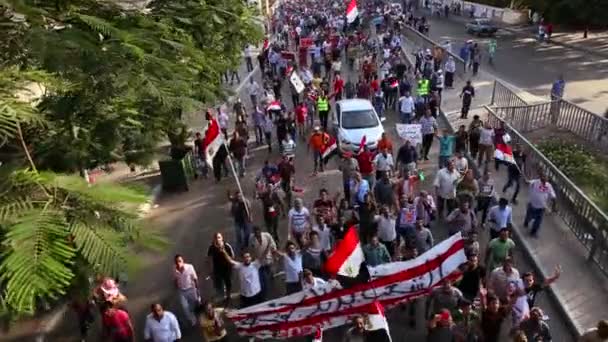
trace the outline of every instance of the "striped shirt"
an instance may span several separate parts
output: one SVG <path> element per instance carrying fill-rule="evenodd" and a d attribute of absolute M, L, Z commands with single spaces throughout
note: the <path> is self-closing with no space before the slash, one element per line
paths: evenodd
<path fill-rule="evenodd" d="M 435 118 L 431 116 L 427 117 L 428 116 L 425 116 L 420 119 L 419 123 L 421 126 L 421 133 L 424 135 L 433 134 L 436 128 L 437 128 L 437 124 Z"/>
<path fill-rule="evenodd" d="M 296 144 L 295 143 L 293 140 L 294 139 L 289 138 L 288 140 L 283 140 L 282 145 L 283 151 L 283 155 L 288 156 L 293 156 L 295 153 Z"/>
<path fill-rule="evenodd" d="M 308 219 L 310 215 L 308 209 L 303 207 L 298 211 L 294 208 L 290 209 L 288 215 L 291 225 L 291 229 L 295 232 L 299 233 L 303 233 L 306 229 L 308 224 Z"/>

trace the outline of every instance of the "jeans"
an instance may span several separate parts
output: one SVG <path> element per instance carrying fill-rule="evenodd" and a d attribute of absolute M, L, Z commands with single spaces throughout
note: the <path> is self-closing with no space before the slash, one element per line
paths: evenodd
<path fill-rule="evenodd" d="M 365 175 L 362 175 L 362 178 L 368 181 L 369 187 L 369 189 L 373 189 L 375 184 L 375 175 L 373 174 L 369 174 Z M 370 191 L 371 193 L 371 190 Z"/>
<path fill-rule="evenodd" d="M 314 164 L 314 172 L 321 171 L 319 172 L 324 172 L 323 161 L 322 155 L 320 151 L 315 151 L 313 152 Z"/>
<path fill-rule="evenodd" d="M 264 215 L 264 220 L 268 233 L 269 231 L 277 244 L 279 242 L 278 231 L 279 219 L 278 215 L 272 215 L 268 213 Z"/>
<path fill-rule="evenodd" d="M 180 304 L 185 315 L 189 322 L 194 325 L 197 321 L 194 313 L 200 303 L 199 302 L 198 293 L 198 289 L 194 288 L 187 289 L 179 289 L 179 298 Z"/>
<path fill-rule="evenodd" d="M 266 142 L 268 146 L 268 151 L 271 152 L 272 152 L 272 139 L 271 141 L 272 133 L 270 132 L 265 132 L 264 135 L 266 139 Z"/>
<path fill-rule="evenodd" d="M 482 224 L 485 223 L 489 209 L 493 203 L 492 204 L 493 197 L 485 196 L 478 196 L 477 199 L 477 206 L 476 211 L 480 211 L 482 212 L 481 221 Z"/>
<path fill-rule="evenodd" d="M 262 296 L 265 298 L 271 293 L 272 279 L 272 273 L 271 266 L 269 265 L 262 265 L 259 269 L 259 274 L 261 289 Z"/>
<path fill-rule="evenodd" d="M 530 221 L 534 221 L 531 228 L 530 233 L 533 236 L 537 236 L 539 230 L 543 219 L 545 208 L 535 208 L 530 204 L 528 204 L 525 217 L 524 224 L 523 226 L 527 228 Z"/>
<path fill-rule="evenodd" d="M 439 168 L 442 168 L 447 165 L 448 162 L 451 156 L 444 156 L 440 155 L 438 160 L 439 164 Z"/>
<path fill-rule="evenodd" d="M 403 124 L 410 124 L 412 117 L 412 113 L 410 113 L 400 112 L 400 117 L 402 125 Z"/>
<path fill-rule="evenodd" d="M 235 252 L 238 256 L 242 250 L 247 247 L 248 239 L 250 235 L 250 227 L 248 223 L 235 222 L 234 226 L 235 238 L 235 248 L 236 246 Z"/>
<path fill-rule="evenodd" d="M 250 97 L 252 104 L 252 106 L 255 108 L 256 107 L 258 102 L 257 99 L 257 95 L 255 95 L 251 94 Z"/>
<path fill-rule="evenodd" d="M 502 191 L 505 192 L 513 185 L 515 185 L 515 190 L 512 197 L 512 202 L 516 201 L 520 188 L 520 183 L 521 177 L 518 175 L 509 174 L 508 176 L 508 180 L 504 187 Z"/>
<path fill-rule="evenodd" d="M 448 216 L 457 206 L 456 199 L 452 198 L 445 198 L 438 196 L 437 199 L 437 213 L 438 217 L 441 217 L 444 208 L 445 206 Z"/>
<path fill-rule="evenodd" d="M 245 162 L 244 157 L 239 157 L 241 158 L 234 158 L 235 166 L 234 164 L 237 174 L 238 172 L 239 177 L 244 177 L 245 171 Z"/>
<path fill-rule="evenodd" d="M 262 126 L 258 125 L 255 125 L 254 128 L 255 135 L 256 141 L 257 144 L 260 145 L 264 143 L 264 135 Z"/>
<path fill-rule="evenodd" d="M 246 65 L 248 73 L 249 72 L 253 71 L 254 67 L 253 68 L 252 58 L 250 57 L 245 57 Z"/>

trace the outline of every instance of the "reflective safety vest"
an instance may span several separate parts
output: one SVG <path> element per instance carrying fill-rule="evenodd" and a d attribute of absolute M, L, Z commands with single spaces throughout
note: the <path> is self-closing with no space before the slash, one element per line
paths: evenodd
<path fill-rule="evenodd" d="M 426 79 L 421 79 L 423 80 L 419 80 L 418 83 L 417 90 L 418 96 L 425 96 L 429 94 L 430 90 L 430 81 Z"/>
<path fill-rule="evenodd" d="M 329 102 L 327 98 L 323 98 L 319 97 L 317 101 L 317 110 L 320 111 L 328 111 L 329 109 Z"/>

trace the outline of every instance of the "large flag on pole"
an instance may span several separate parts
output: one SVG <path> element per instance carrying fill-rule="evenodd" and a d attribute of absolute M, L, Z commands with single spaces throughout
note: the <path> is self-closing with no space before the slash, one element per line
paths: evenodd
<path fill-rule="evenodd" d="M 228 313 L 228 317 L 234 321 L 239 334 L 253 336 L 263 339 L 268 338 L 283 339 L 291 337 L 313 335 L 320 329 L 328 329 L 347 324 L 356 316 L 373 312 L 374 302 L 379 302 L 387 309 L 427 294 L 446 279 L 455 280 L 461 276 L 459 268 L 466 260 L 463 236 L 459 233 L 443 241 L 413 260 L 385 264 L 369 269 L 373 280 L 342 289 L 317 287 Z"/>
<path fill-rule="evenodd" d="M 371 306 L 367 316 L 366 317 L 366 328 L 371 336 L 368 337 L 368 340 L 376 342 L 392 342 L 389 329 L 388 323 L 384 312 L 384 308 L 380 302 L 376 300 Z"/>
<path fill-rule="evenodd" d="M 334 251 L 328 258 L 325 264 L 325 269 L 328 274 L 335 275 L 336 274 L 353 278 L 358 276 L 360 267 L 364 260 L 364 255 L 357 232 L 354 226 L 349 228 L 344 237 L 336 246 Z"/>
<path fill-rule="evenodd" d="M 223 139 L 218 122 L 215 118 L 211 118 L 204 136 L 203 143 L 206 159 L 207 165 L 213 165 L 212 160 L 215 155 L 223 143 Z"/>
<path fill-rule="evenodd" d="M 347 23 L 350 24 L 354 22 L 358 16 L 358 11 L 357 4 L 356 0 L 350 0 L 346 11 Z"/>
<path fill-rule="evenodd" d="M 326 143 L 322 146 L 321 151 L 322 158 L 326 161 L 330 158 L 337 149 L 337 144 L 336 140 L 333 136 L 329 135 L 328 134 Z"/>

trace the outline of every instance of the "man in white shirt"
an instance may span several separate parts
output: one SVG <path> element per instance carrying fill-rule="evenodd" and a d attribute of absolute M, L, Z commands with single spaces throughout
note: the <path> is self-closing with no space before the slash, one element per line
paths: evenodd
<path fill-rule="evenodd" d="M 511 257 L 507 257 L 503 263 L 503 265 L 494 269 L 490 274 L 488 285 L 488 289 L 493 291 L 500 300 L 505 302 L 508 298 L 508 291 L 509 284 L 513 282 L 520 283 L 521 281 L 520 275 L 517 269 L 513 267 Z"/>
<path fill-rule="evenodd" d="M 272 271 L 271 269 L 273 261 L 273 256 L 272 251 L 277 248 L 274 240 L 271 234 L 267 232 L 263 232 L 259 226 L 253 226 L 253 232 L 249 239 L 249 244 L 251 252 L 254 254 L 256 260 L 259 260 L 260 264 L 259 272 L 260 274 L 260 280 L 262 287 L 263 296 L 266 297 L 270 288 L 272 280 Z"/>
<path fill-rule="evenodd" d="M 388 173 L 390 178 L 394 166 L 394 162 L 392 156 L 387 149 L 383 149 L 380 153 L 376 155 L 373 162 L 376 170 L 376 180 L 381 180 L 383 173 Z"/>
<path fill-rule="evenodd" d="M 255 109 L 258 103 L 258 99 L 257 101 L 261 89 L 259 84 L 255 81 L 253 77 L 252 76 L 249 80 L 249 84 L 247 86 L 247 91 L 250 97 L 252 103 L 252 107 Z"/>
<path fill-rule="evenodd" d="M 250 72 L 254 70 L 252 59 L 252 48 L 250 44 L 247 44 L 245 47 L 244 52 L 244 56 L 246 63 L 247 71 Z"/>
<path fill-rule="evenodd" d="M 395 243 L 397 238 L 397 234 L 395 228 L 395 220 L 390 213 L 389 207 L 385 205 L 380 208 L 380 215 L 375 216 L 375 220 L 377 225 L 377 235 L 381 243 L 385 245 L 391 256 L 394 256 L 395 250 Z"/>
<path fill-rule="evenodd" d="M 303 206 L 303 200 L 297 197 L 294 201 L 294 207 L 288 211 L 288 241 L 293 236 L 301 249 L 304 245 L 303 240 L 304 234 L 310 230 L 311 226 L 311 219 L 310 214 L 308 209 Z"/>
<path fill-rule="evenodd" d="M 406 92 L 404 96 L 400 100 L 400 108 L 401 124 L 408 124 L 411 122 L 415 108 L 415 103 L 413 98 L 410 93 L 411 92 Z"/>
<path fill-rule="evenodd" d="M 173 342 L 181 339 L 181 332 L 178 321 L 174 314 L 168 311 L 164 311 L 162 306 L 159 304 L 151 304 L 151 313 L 146 318 L 144 332 L 144 340 L 155 342 Z"/>
<path fill-rule="evenodd" d="M 243 255 L 243 263 L 234 260 L 225 252 L 225 256 L 230 263 L 234 266 L 238 273 L 239 280 L 241 308 L 252 306 L 261 303 L 264 299 L 262 292 L 262 287 L 261 285 L 259 271 L 261 264 L 259 260 L 254 260 L 249 252 L 245 252 Z"/>
<path fill-rule="evenodd" d="M 195 314 L 194 315 L 195 310 L 200 303 L 200 294 L 198 288 L 198 276 L 192 264 L 185 263 L 184 258 L 179 254 L 175 256 L 174 279 L 175 286 L 178 291 L 180 303 L 185 315 L 193 327 L 197 322 Z"/>
<path fill-rule="evenodd" d="M 468 162 L 467 158 L 463 155 L 462 151 L 455 151 L 454 160 L 456 170 L 463 176 L 467 172 L 468 168 Z"/>
<path fill-rule="evenodd" d="M 508 200 L 505 198 L 500 198 L 498 203 L 499 204 L 490 208 L 488 215 L 490 227 L 490 240 L 494 239 L 499 237 L 501 230 L 505 228 L 511 229 L 512 223 L 512 208 L 508 204 Z"/>
<path fill-rule="evenodd" d="M 539 179 L 532 180 L 529 184 L 529 202 L 528 204 L 524 222 L 524 226 L 527 230 L 530 221 L 533 221 L 530 233 L 533 237 L 537 237 L 538 231 L 541 225 L 545 210 L 549 205 L 549 201 L 551 201 L 554 208 L 556 195 L 552 186 L 548 181 L 546 175 L 540 174 Z"/>
<path fill-rule="evenodd" d="M 303 269 L 302 290 L 306 290 L 314 288 L 319 288 L 327 286 L 327 282 L 324 280 L 320 278 L 316 277 L 314 277 L 313 273 L 308 269 Z"/>
<path fill-rule="evenodd" d="M 446 167 L 439 170 L 434 181 L 434 185 L 437 198 L 437 214 L 440 218 L 441 216 L 445 205 L 447 208 L 447 212 L 450 213 L 456 208 L 456 184 L 460 177 L 460 173 L 455 168 L 454 161 L 448 161 Z"/>
<path fill-rule="evenodd" d="M 282 252 L 275 249 L 273 252 L 282 258 L 283 264 L 283 269 L 285 274 L 286 290 L 286 294 L 291 294 L 302 290 L 302 274 L 303 270 L 302 261 L 302 255 L 293 242 L 288 241 L 286 245 L 286 251 Z"/>

